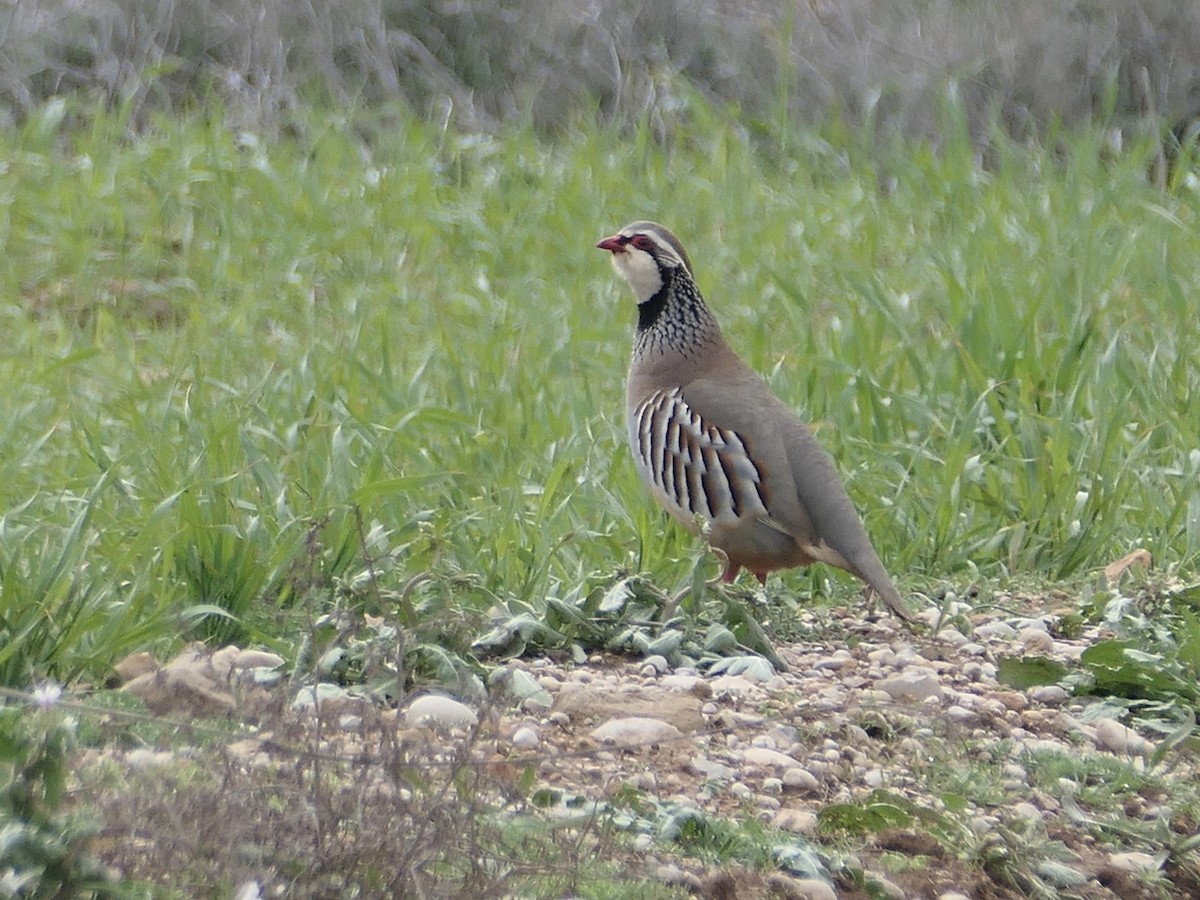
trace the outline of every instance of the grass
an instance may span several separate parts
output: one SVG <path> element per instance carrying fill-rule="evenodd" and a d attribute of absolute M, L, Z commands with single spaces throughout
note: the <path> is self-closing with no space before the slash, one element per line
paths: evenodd
<path fill-rule="evenodd" d="M 887 171 L 843 134 L 805 135 L 769 152 L 730 128 L 724 115 L 697 104 L 694 132 L 671 146 L 594 126 L 551 146 L 524 129 L 489 138 L 437 130 L 412 119 L 365 145 L 336 118 L 314 120 L 307 141 L 268 141 L 197 118 L 164 119 L 132 138 L 120 118 L 56 102 L 1 138 L 0 232 L 7 248 L 0 315 L 7 350 L 0 362 L 0 574 L 6 683 L 97 675 L 129 648 L 188 635 L 262 640 L 287 649 L 287 611 L 365 568 L 385 591 L 427 573 L 416 600 L 480 619 L 489 608 L 542 611 L 546 598 L 604 586 L 623 569 L 643 573 L 669 591 L 687 582 L 697 548 L 646 501 L 623 448 L 622 383 L 633 309 L 592 242 L 629 219 L 649 215 L 670 224 L 699 258 L 698 277 L 735 346 L 811 421 L 840 464 L 882 556 L 908 591 L 969 579 L 1075 578 L 1140 545 L 1164 567 L 1193 573 L 1200 548 L 1200 366 L 1197 361 L 1196 193 L 1162 194 L 1145 183 L 1141 157 L 1102 160 L 1100 135 L 1081 135 L 1060 155 L 1009 147 L 992 171 L 979 170 L 966 137 L 942 149 L 898 148 Z M 824 586 L 820 579 L 789 573 L 784 592 Z"/>
<path fill-rule="evenodd" d="M 390 697 L 428 679 L 476 690 L 485 672 L 471 645 L 499 621 L 526 623 L 519 640 L 546 640 L 543 622 L 571 639 L 653 616 L 658 600 L 695 584 L 716 565 L 645 497 L 624 447 L 623 382 L 634 309 L 594 241 L 632 218 L 653 217 L 673 227 L 697 259 L 699 280 L 733 344 L 814 427 L 835 456 L 881 555 L 906 592 L 1000 588 L 1084 584 L 1079 613 L 1094 621 L 1106 613 L 1093 573 L 1137 546 L 1150 550 L 1163 582 L 1195 580 L 1200 551 L 1200 394 L 1197 192 L 1156 190 L 1145 178 L 1146 147 L 1112 158 L 1099 131 L 1064 135 L 1048 150 L 997 141 L 994 158 L 981 168 L 967 127 L 951 116 L 937 151 L 924 144 L 886 146 L 838 128 L 747 135 L 731 114 L 688 99 L 685 128 L 661 142 L 653 122 L 622 130 L 584 119 L 553 143 L 522 126 L 483 135 L 436 127 L 404 113 L 315 114 L 289 139 L 229 129 L 217 113 L 162 117 L 130 130 L 127 114 L 57 99 L 0 135 L 0 335 L 0 683 L 22 689 L 45 680 L 96 685 L 132 650 L 174 651 L 184 639 L 269 645 L 305 671 L 343 642 L 343 611 L 385 616 L 342 657 L 349 675 Z M 1120 695 L 1171 735 L 1195 700 L 1171 687 L 1195 674 L 1199 638 L 1188 597 L 1125 598 L 1115 640 L 1088 670 L 1100 693 Z M 786 573 L 770 585 L 779 606 L 851 598 L 857 586 L 828 570 Z M 946 797 L 1000 797 L 1000 766 L 989 764 L 945 785 Z M 1010 866 L 1030 841 L 1055 860 L 1052 840 L 1012 834 L 1002 847 L 979 846 L 981 865 Z M 722 605 L 696 587 L 682 617 L 695 639 Z M 48 866 L 90 832 L 47 818 Z M 1077 779 L 1080 804 L 1117 802 L 1091 786 L 1114 773 L 1057 773 L 1046 789 Z M 721 827 L 709 833 L 729 859 L 757 860 L 767 845 L 739 843 Z M 154 791 L 136 792 L 120 814 L 177 816 Z M 476 837 L 521 871 L 526 862 L 490 824 Z M 354 860 L 368 885 L 389 845 L 382 838 Z M 888 800 L 860 814 L 929 818 Z M 453 842 L 431 843 L 430 872 Z M 463 801 L 489 806 L 488 783 Z M 227 820 L 229 806 L 201 810 Z"/>

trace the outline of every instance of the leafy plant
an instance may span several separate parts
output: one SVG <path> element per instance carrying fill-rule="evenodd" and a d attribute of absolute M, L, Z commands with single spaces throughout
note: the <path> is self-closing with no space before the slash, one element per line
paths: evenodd
<path fill-rule="evenodd" d="M 66 803 L 67 782 L 75 741 L 75 721 L 55 711 L 33 713 L 11 706 L 0 707 L 0 884 L 10 895 L 36 897 L 118 897 L 114 878 L 89 850 L 90 842 L 99 830 L 92 813 L 70 811 Z"/>

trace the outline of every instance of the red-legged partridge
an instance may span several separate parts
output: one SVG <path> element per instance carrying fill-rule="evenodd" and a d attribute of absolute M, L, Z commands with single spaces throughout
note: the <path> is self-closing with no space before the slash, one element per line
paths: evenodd
<path fill-rule="evenodd" d="M 743 566 L 763 582 L 770 571 L 822 562 L 844 569 L 865 581 L 900 618 L 909 619 L 900 595 L 876 553 L 829 457 L 797 415 L 730 349 L 694 281 L 690 258 L 674 235 L 658 223 L 638 221 L 598 243 L 636 294 L 639 317 L 627 387 L 629 437 L 638 472 L 656 498 L 674 518 L 695 532 L 701 526 L 710 544 L 726 558 L 725 581 L 732 581 Z"/>

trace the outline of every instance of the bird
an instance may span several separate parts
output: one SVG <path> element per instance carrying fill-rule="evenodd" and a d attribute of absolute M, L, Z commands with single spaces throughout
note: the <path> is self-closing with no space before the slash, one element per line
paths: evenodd
<path fill-rule="evenodd" d="M 764 586 L 769 572 L 821 562 L 845 570 L 860 579 L 900 619 L 912 621 L 902 597 L 877 554 L 831 458 L 807 426 L 730 347 L 697 286 L 691 261 L 680 241 L 665 227 L 652 221 L 635 221 L 595 246 L 609 252 L 616 272 L 630 285 L 637 300 L 638 318 L 627 382 L 627 422 L 630 447 L 640 478 L 673 519 L 703 536 L 725 561 L 722 581 L 732 583 L 744 567 Z"/>

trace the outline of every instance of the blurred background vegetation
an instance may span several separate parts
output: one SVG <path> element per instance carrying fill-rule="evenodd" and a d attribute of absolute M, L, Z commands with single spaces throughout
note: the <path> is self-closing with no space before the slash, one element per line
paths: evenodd
<path fill-rule="evenodd" d="M 156 110 L 176 110 L 217 98 L 242 126 L 287 126 L 306 102 L 364 109 L 398 101 L 438 121 L 481 132 L 519 118 L 550 132 L 571 127 L 581 116 L 619 123 L 650 123 L 662 134 L 686 115 L 688 92 L 741 109 L 743 122 L 797 121 L 822 124 L 834 117 L 883 135 L 935 137 L 944 103 L 961 103 L 973 135 L 982 143 L 997 125 L 1021 141 L 1058 125 L 1105 124 L 1127 129 L 1183 121 L 1200 110 L 1200 4 L 1173 0 L 1078 0 L 1036 4 L 1020 0 L 664 0 L 660 2 L 499 0 L 147 0 L 6 0 L 0 7 L 0 112 L 18 120 L 54 94 L 84 93 L 130 109 L 133 123 Z"/>

